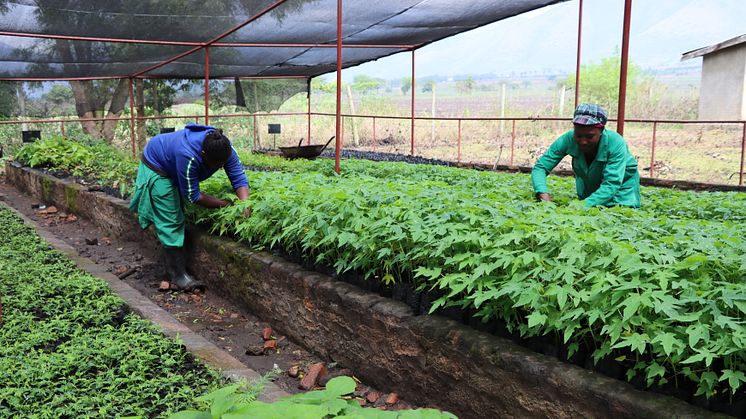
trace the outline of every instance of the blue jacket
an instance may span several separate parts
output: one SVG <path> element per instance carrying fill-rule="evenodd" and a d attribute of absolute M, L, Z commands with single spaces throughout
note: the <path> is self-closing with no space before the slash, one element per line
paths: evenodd
<path fill-rule="evenodd" d="M 216 129 L 212 127 L 189 123 L 181 130 L 171 133 L 167 133 L 154 136 L 148 143 L 143 152 L 143 157 L 148 166 L 159 172 L 168 176 L 178 188 L 182 197 L 193 203 L 200 199 L 199 182 L 212 176 L 217 170 L 210 170 L 204 164 L 202 158 L 202 145 L 207 133 Z M 234 148 L 224 168 L 234 189 L 249 185 L 246 177 L 241 163 Z"/>

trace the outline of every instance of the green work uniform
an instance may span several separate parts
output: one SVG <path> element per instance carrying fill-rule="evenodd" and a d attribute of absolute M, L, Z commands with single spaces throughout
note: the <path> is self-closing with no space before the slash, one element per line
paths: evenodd
<path fill-rule="evenodd" d="M 531 175 L 534 193 L 548 193 L 546 177 L 566 155 L 572 156 L 572 167 L 575 175 L 577 192 L 579 199 L 583 200 L 586 206 L 617 206 L 640 207 L 640 179 L 637 162 L 631 153 L 622 136 L 615 132 L 604 129 L 600 138 L 595 159 L 588 165 L 585 156 L 574 139 L 574 132 L 571 130 L 559 137 L 539 159 L 533 169 Z"/>
<path fill-rule="evenodd" d="M 157 237 L 165 247 L 184 247 L 185 227 L 184 216 L 179 191 L 172 181 L 167 177 L 157 173 L 142 162 L 138 168 L 135 191 L 128 208 L 137 214 L 139 224 L 143 230 L 154 224 Z"/>

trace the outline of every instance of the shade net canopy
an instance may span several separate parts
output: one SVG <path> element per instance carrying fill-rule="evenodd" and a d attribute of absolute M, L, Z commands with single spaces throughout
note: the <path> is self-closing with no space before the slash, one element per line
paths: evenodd
<path fill-rule="evenodd" d="M 337 0 L 98 0 L 0 0 L 0 78 L 83 78 L 127 77 L 200 78 L 205 77 L 205 55 L 203 47 L 209 43 L 209 74 L 211 78 L 231 77 L 290 76 L 312 77 L 336 70 Z M 349 67 L 422 46 L 446 37 L 564 0 L 345 0 L 343 4 L 343 67 Z"/>

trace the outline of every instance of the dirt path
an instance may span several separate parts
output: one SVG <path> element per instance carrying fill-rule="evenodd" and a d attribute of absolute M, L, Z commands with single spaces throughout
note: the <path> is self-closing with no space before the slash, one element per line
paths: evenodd
<path fill-rule="evenodd" d="M 81 255 L 104 267 L 164 309 L 189 328 L 230 353 L 248 367 L 264 375 L 275 367 L 283 371 L 272 381 L 287 393 L 298 393 L 300 380 L 312 365 L 323 362 L 301 346 L 271 330 L 271 323 L 264 321 L 208 290 L 204 293 L 187 293 L 159 290 L 160 282 L 165 279 L 165 274 L 160 264 L 142 254 L 139 243 L 108 237 L 89 221 L 81 217 L 61 211 L 54 207 L 48 207 L 17 190 L 0 177 L 0 199 L 40 225 L 70 245 Z M 361 404 L 388 409 L 413 408 L 405 400 L 386 404 L 390 395 L 360 383 L 356 394 Z M 331 363 L 325 365 L 329 372 L 326 379 L 337 375 L 354 375 L 354 370 Z M 291 370 L 299 370 L 299 375 L 294 377 L 290 375 Z M 394 394 L 388 401 L 395 399 Z"/>

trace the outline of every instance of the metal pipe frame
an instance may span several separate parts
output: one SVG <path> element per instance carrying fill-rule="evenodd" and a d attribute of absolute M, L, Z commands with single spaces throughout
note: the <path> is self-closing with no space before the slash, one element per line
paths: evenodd
<path fill-rule="evenodd" d="M 307 145 L 311 145 L 311 87 L 311 78 L 308 78 L 307 85 Z"/>
<path fill-rule="evenodd" d="M 580 84 L 581 56 L 582 34 L 582 27 L 583 5 L 583 0 L 579 0 L 578 23 L 577 49 L 576 60 L 576 66 L 575 89 L 575 97 L 574 101 L 575 107 L 576 109 L 579 104 Z"/>
<path fill-rule="evenodd" d="M 716 124 L 741 125 L 743 131 L 740 150 L 741 156 L 739 170 L 739 185 L 743 185 L 744 174 L 744 167 L 746 163 L 746 121 L 740 120 L 687 120 L 629 119 L 625 122 L 636 123 L 653 123 L 651 150 L 650 178 L 655 176 L 655 154 L 657 146 L 657 124 Z M 174 119 L 184 119 L 186 116 L 142 116 L 134 117 L 134 98 L 132 84 L 130 84 L 130 106 L 133 111 L 129 118 L 122 117 L 112 118 L 108 117 L 96 118 L 60 119 L 18 120 L 8 120 L 0 121 L 0 125 L 12 125 L 50 123 L 60 123 L 64 137 L 64 124 L 69 122 L 94 121 L 130 121 L 131 135 L 131 142 L 133 150 L 133 155 L 136 155 L 134 136 L 134 120 Z M 571 121 L 567 118 L 547 117 L 508 117 L 504 118 L 496 117 L 489 118 L 467 117 L 416 117 L 415 120 L 431 120 L 454 121 L 458 122 L 457 155 L 457 162 L 461 162 L 462 121 L 499 121 L 503 120 L 512 121 L 511 142 L 511 166 L 514 162 L 514 147 L 516 136 L 516 121 Z M 307 116 L 308 112 L 289 112 L 272 114 L 242 113 L 213 115 L 212 118 L 253 117 L 254 125 L 252 132 L 254 148 L 258 145 L 258 134 L 257 121 L 258 117 L 267 116 L 275 117 L 282 116 Z M 358 118 L 373 118 L 373 146 L 375 152 L 377 145 L 377 136 L 376 119 L 411 120 L 411 116 L 391 116 L 356 114 L 335 114 L 316 112 L 311 112 L 311 115 Z M 195 122 L 199 121 L 201 115 L 194 115 Z"/>
<path fill-rule="evenodd" d="M 410 121 L 411 129 L 411 143 L 410 154 L 414 156 L 415 152 L 415 143 L 414 139 L 415 123 L 415 50 L 412 50 L 411 63 L 411 123 Z"/>
<path fill-rule="evenodd" d="M 205 74 L 204 78 L 205 86 L 205 125 L 209 125 L 209 47 L 204 47 L 205 55 Z"/>
<path fill-rule="evenodd" d="M 616 131 L 621 135 L 623 135 L 624 129 L 627 81 L 628 63 L 629 41 L 632 1 L 633 0 L 625 0 L 624 17 L 623 27 L 620 71 L 619 94 L 617 125 Z"/>
<path fill-rule="evenodd" d="M 69 40 L 111 43 L 141 44 L 150 45 L 203 47 L 208 46 L 207 42 L 170 41 L 118 38 L 54 35 L 26 33 L 18 32 L 0 31 L 0 36 L 8 36 L 32 38 Z M 302 43 L 224 43 L 216 42 L 209 45 L 214 47 L 241 47 L 264 48 L 336 48 L 336 44 Z M 357 48 L 370 49 L 376 48 L 407 49 L 418 48 L 422 44 L 347 44 L 342 47 L 353 49 Z"/>
<path fill-rule="evenodd" d="M 213 38 L 202 45 L 193 48 L 185 52 L 176 55 L 159 63 L 137 72 L 131 75 L 131 77 L 139 76 L 166 65 L 172 62 L 189 55 L 202 49 L 210 46 L 216 42 L 237 31 L 252 22 L 258 19 L 283 4 L 287 0 L 278 0 L 260 12 L 256 14 L 244 22 Z"/>
<path fill-rule="evenodd" d="M 154 75 L 150 76 L 138 76 L 134 77 L 124 76 L 100 76 L 80 77 L 74 78 L 64 77 L 54 78 L 55 77 L 36 78 L 0 77 L 0 80 L 5 81 L 34 81 L 38 82 L 49 81 L 83 81 L 106 80 L 137 79 L 150 80 L 161 79 L 186 80 L 196 80 L 201 78 L 177 77 Z M 244 80 L 278 79 L 306 79 L 308 76 L 244 76 L 237 79 Z M 237 77 L 212 77 L 213 80 L 233 80 Z"/>
<path fill-rule="evenodd" d="M 335 152 L 335 171 L 338 175 L 340 172 L 341 134 L 340 124 L 341 116 L 341 91 L 342 53 L 342 0 L 337 0 L 337 18 L 336 61 L 337 68 L 336 81 L 336 103 Z"/>
<path fill-rule="evenodd" d="M 417 116 L 415 120 L 428 121 L 432 120 L 441 121 L 555 121 L 562 121 L 571 122 L 571 118 L 550 117 L 436 117 Z M 746 123 L 744 120 L 688 120 L 666 119 L 642 119 L 632 118 L 625 121 L 634 123 L 683 124 L 706 124 L 741 125 Z M 7 120 L 0 120 L 0 125 L 31 123 L 65 123 L 85 121 L 127 121 L 131 118 L 123 117 L 101 117 L 99 118 L 55 119 Z M 305 116 L 308 112 L 284 112 L 271 114 L 253 113 L 235 113 L 212 115 L 212 119 L 217 118 L 265 116 Z M 391 119 L 398 120 L 409 120 L 412 116 L 375 115 L 357 114 L 340 114 L 344 117 L 361 118 Z M 178 119 L 193 118 L 198 122 L 204 115 L 179 116 L 171 115 L 160 115 L 158 116 L 139 116 L 134 119 L 139 120 L 162 119 Z M 336 113 L 311 112 L 311 116 L 336 116 Z M 617 121 L 612 118 L 608 121 Z"/>

